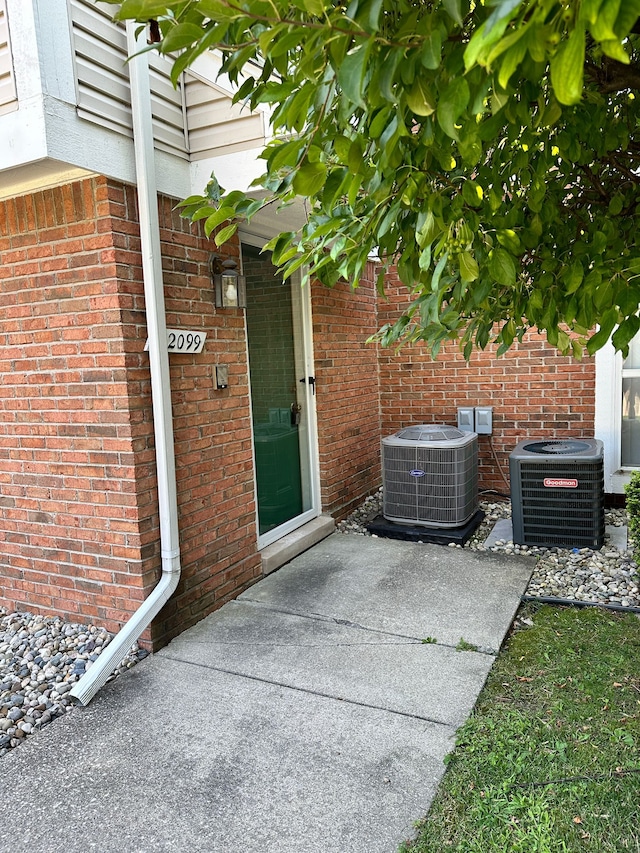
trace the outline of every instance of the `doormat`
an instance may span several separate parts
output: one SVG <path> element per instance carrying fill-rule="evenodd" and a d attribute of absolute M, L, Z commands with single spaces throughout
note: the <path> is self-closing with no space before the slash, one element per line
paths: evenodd
<path fill-rule="evenodd" d="M 478 510 L 464 526 L 453 528 L 446 528 L 428 527 L 412 524 L 404 524 L 386 520 L 382 514 L 378 514 L 372 521 L 367 524 L 367 528 L 370 533 L 379 537 L 396 539 L 400 540 L 445 545 L 453 544 L 458 545 L 464 545 L 483 521 L 485 514 L 482 510 Z"/>

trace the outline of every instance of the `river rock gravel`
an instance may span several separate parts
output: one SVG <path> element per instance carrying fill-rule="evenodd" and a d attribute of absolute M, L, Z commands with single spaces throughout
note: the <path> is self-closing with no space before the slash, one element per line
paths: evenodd
<path fill-rule="evenodd" d="M 602 549 L 596 551 L 588 548 L 575 549 L 532 547 L 514 544 L 511 538 L 499 539 L 487 548 L 484 543 L 498 521 L 511 518 L 511 505 L 509 500 L 487 499 L 479 503 L 486 517 L 475 533 L 463 547 L 478 551 L 488 551 L 510 555 L 525 555 L 537 557 L 537 562 L 525 594 L 535 598 L 556 598 L 596 604 L 605 604 L 620 607 L 640 608 L 640 578 L 632 550 L 615 545 L 608 534 Z M 336 526 L 339 533 L 370 536 L 366 524 L 382 511 L 382 488 Z M 625 509 L 608 509 L 605 514 L 605 523 L 611 527 L 627 527 L 627 518 Z"/>
<path fill-rule="evenodd" d="M 10 612 L 0 607 L 0 758 L 25 739 L 72 709 L 73 701 L 67 694 L 85 671 L 89 669 L 113 637 L 102 627 L 66 622 L 60 617 L 39 615 L 26 612 Z M 112 677 L 127 670 L 148 654 L 144 649 L 135 644 Z"/>

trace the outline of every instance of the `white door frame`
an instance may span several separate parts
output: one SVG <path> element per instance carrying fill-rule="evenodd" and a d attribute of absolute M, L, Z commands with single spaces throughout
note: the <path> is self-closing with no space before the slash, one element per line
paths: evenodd
<path fill-rule="evenodd" d="M 302 401 L 303 411 L 306 416 L 301 424 L 304 428 L 300 433 L 300 458 L 303 495 L 307 493 L 311 502 L 311 507 L 292 519 L 262 535 L 258 534 L 258 550 L 264 548 L 319 516 L 321 512 L 320 479 L 315 384 L 300 381 L 298 389 L 298 399 Z M 301 287 L 301 274 L 297 272 L 291 277 L 294 317 L 294 340 L 297 380 L 314 376 L 313 334 L 310 286 Z M 241 243 L 262 249 L 268 238 L 241 230 L 239 235 Z M 256 509 L 256 529 L 259 530 L 257 484 L 254 467 L 254 489 Z M 248 332 L 245 322 L 245 336 L 247 359 L 249 365 Z M 255 444 L 252 424 L 252 448 L 255 461 Z M 249 394 L 251 402 L 251 385 L 249 381 Z M 242 261 L 242 250 L 239 257 Z"/>

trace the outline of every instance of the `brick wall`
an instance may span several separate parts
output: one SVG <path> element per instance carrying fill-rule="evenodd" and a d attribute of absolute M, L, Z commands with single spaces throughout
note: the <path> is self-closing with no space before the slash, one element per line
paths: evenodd
<path fill-rule="evenodd" d="M 313 327 L 322 501 L 323 509 L 338 519 L 344 517 L 380 485 L 380 404 L 378 370 L 378 347 L 365 341 L 377 328 L 375 288 L 373 282 L 373 265 L 369 265 L 366 277 L 354 293 L 346 284 L 338 284 L 332 290 L 317 284 L 312 289 Z"/>
<path fill-rule="evenodd" d="M 0 250 L 0 600 L 6 607 L 59 613 L 77 620 L 93 619 L 116 631 L 157 581 L 160 571 L 157 507 L 148 357 L 143 351 L 146 335 L 139 235 L 134 190 L 99 178 L 7 201 L 0 206 Z M 238 308 L 216 312 L 207 264 L 212 243 L 197 235 L 172 210 L 172 202 L 164 199 L 160 208 L 168 325 L 208 331 L 204 354 L 170 356 L 183 573 L 177 592 L 153 625 L 153 641 L 161 643 L 248 585 L 258 576 L 244 317 Z M 229 388 L 213 391 L 214 366 L 219 362 L 229 365 Z"/>
<path fill-rule="evenodd" d="M 124 345 L 121 320 L 133 308 L 134 294 L 119 285 L 117 253 L 110 226 L 110 189 L 105 181 L 89 180 L 0 203 L 0 340 L 0 599 L 10 607 L 60 613 L 75 619 L 93 619 L 114 628 L 134 610 L 152 581 L 155 564 L 146 550 L 141 521 L 139 470 L 135 452 L 145 453 L 150 431 L 140 411 L 131 412 L 129 402 L 146 384 L 138 369 L 139 358 Z"/>
<path fill-rule="evenodd" d="M 467 365 L 455 343 L 446 344 L 434 363 L 423 346 L 404 347 L 397 355 L 393 350 L 381 350 L 380 371 L 382 434 L 387 435 L 410 423 L 457 423 L 457 407 L 462 406 L 493 406 L 493 435 L 479 437 L 480 488 L 508 492 L 508 487 L 502 473 L 508 478 L 508 456 L 521 439 L 540 436 L 549 438 L 576 437 L 593 437 L 595 410 L 595 361 L 586 357 L 582 362 L 558 355 L 539 334 L 531 333 L 500 359 L 495 354 L 495 346 L 474 354 Z M 380 324 L 394 320 L 408 303 L 406 290 L 391 278 L 387 290 L 389 302 L 380 302 L 378 316 Z"/>

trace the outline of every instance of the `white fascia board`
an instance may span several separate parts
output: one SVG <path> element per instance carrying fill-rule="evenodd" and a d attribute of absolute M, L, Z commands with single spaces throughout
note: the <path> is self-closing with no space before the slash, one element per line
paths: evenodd
<path fill-rule="evenodd" d="M 18 110 L 0 116 L 0 137 L 2 141 L 0 148 L 0 172 L 34 162 L 40 161 L 47 156 L 46 127 L 43 100 L 41 94 L 28 100 L 21 100 Z"/>
<path fill-rule="evenodd" d="M 22 105 L 19 110 L 0 117 L 0 136 L 4 139 L 0 149 L 0 197 L 4 198 L 36 191 L 90 174 L 101 174 L 126 183 L 136 184 L 133 141 L 126 136 L 79 117 L 74 107 L 54 98 L 44 97 Z M 155 162 L 158 189 L 161 193 L 180 200 L 191 193 L 189 164 L 186 160 L 161 151 L 156 151 Z"/>

